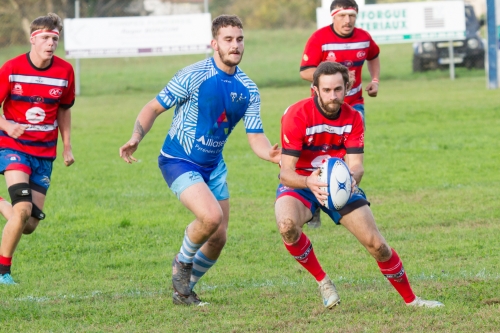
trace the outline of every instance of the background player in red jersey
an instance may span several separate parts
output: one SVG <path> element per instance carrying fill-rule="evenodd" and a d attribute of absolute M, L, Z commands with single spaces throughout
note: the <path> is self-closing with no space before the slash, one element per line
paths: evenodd
<path fill-rule="evenodd" d="M 47 191 L 50 185 L 53 162 L 57 154 L 56 146 L 59 128 L 64 146 L 63 157 L 65 165 L 69 166 L 74 163 L 70 140 L 71 114 L 70 109 L 74 103 L 74 73 L 71 64 L 54 55 L 62 28 L 61 18 L 55 14 L 50 13 L 46 16 L 39 17 L 31 23 L 30 51 L 6 62 L 0 69 L 0 103 L 3 103 L 3 117 L 0 117 L 0 173 L 4 174 L 12 205 L 2 199 L 0 203 L 0 211 L 8 221 L 3 230 L 0 248 L 0 284 L 16 284 L 11 276 L 12 257 L 22 234 L 30 234 L 35 230 L 40 220 L 44 219 L 46 215 L 42 212 Z"/>
<path fill-rule="evenodd" d="M 363 176 L 364 128 L 360 114 L 343 101 L 349 82 L 348 68 L 338 63 L 324 62 L 318 66 L 313 76 L 313 86 L 316 96 L 299 101 L 288 108 L 282 118 L 281 140 L 282 146 L 280 181 L 276 195 L 275 212 L 277 225 L 285 246 L 289 252 L 318 282 L 324 306 L 331 309 L 341 301 L 333 283 L 324 271 L 319 263 L 309 239 L 302 230 L 303 225 L 311 218 L 313 213 L 320 208 L 337 224 L 341 224 L 351 232 L 376 260 L 381 271 L 403 298 L 406 304 L 410 306 L 439 307 L 444 305 L 440 302 L 423 300 L 413 293 L 401 261 L 395 250 L 390 247 L 378 229 L 364 193 L 357 186 Z M 352 173 L 354 180 L 352 197 L 342 210 L 328 209 L 322 205 L 328 194 L 320 188 L 328 185 L 318 181 L 320 163 L 332 157 L 344 158 Z"/>
<path fill-rule="evenodd" d="M 362 95 L 362 70 L 365 59 L 372 79 L 365 89 L 370 97 L 377 97 L 380 72 L 379 48 L 367 31 L 355 27 L 358 10 L 358 4 L 353 0 L 334 0 L 331 4 L 330 9 L 333 23 L 314 32 L 306 43 L 301 63 L 300 74 L 303 79 L 312 82 L 315 69 L 323 61 L 339 62 L 348 68 L 351 86 L 345 98 L 345 102 L 350 105 L 361 114 L 364 122 L 365 118 L 364 101 Z M 309 223 L 310 227 L 317 228 L 321 224 L 319 210 Z"/>

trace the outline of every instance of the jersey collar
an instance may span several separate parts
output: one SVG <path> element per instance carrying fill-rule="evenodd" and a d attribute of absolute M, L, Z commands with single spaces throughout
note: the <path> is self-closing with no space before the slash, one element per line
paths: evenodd
<path fill-rule="evenodd" d="M 27 51 L 26 56 L 29 63 L 32 68 L 38 71 L 45 71 L 51 68 L 52 65 L 54 60 L 54 57 L 52 57 L 50 63 L 47 67 L 43 68 L 40 68 L 34 65 L 31 60 L 29 54 L 31 53 Z"/>
<path fill-rule="evenodd" d="M 239 67 L 237 66 L 236 65 L 235 70 L 233 74 L 229 74 L 220 69 L 217 65 L 214 58 L 212 56 L 211 59 L 212 63 L 218 74 L 225 76 L 229 78 L 234 77 L 237 73 L 239 71 Z"/>
<path fill-rule="evenodd" d="M 342 36 L 337 33 L 334 28 L 333 23 L 330 26 L 331 30 L 337 37 L 345 39 L 350 38 L 352 37 L 356 28 L 353 29 L 352 33 L 346 36 Z"/>

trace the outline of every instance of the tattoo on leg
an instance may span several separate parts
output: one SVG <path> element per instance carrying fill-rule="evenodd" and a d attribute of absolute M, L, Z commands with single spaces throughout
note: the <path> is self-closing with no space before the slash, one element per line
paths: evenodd
<path fill-rule="evenodd" d="M 138 133 L 141 137 L 142 139 L 145 136 L 145 132 L 142 126 L 138 120 L 137 120 L 134 126 L 134 133 Z"/>

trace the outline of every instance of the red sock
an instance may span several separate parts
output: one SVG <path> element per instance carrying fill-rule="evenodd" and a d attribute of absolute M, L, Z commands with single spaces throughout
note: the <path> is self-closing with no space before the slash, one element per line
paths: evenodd
<path fill-rule="evenodd" d="M 5 257 L 0 255 L 0 264 L 3 265 L 7 266 L 11 266 L 12 262 L 12 257 Z"/>
<path fill-rule="evenodd" d="M 396 251 L 392 248 L 392 256 L 388 261 L 384 262 L 377 262 L 380 269 L 382 273 L 389 281 L 392 285 L 402 297 L 406 303 L 412 302 L 416 297 L 412 290 L 405 271 L 402 263 Z"/>
<path fill-rule="evenodd" d="M 12 261 L 12 257 L 4 257 L 0 255 L 0 275 L 7 274 L 5 273 L 10 273 L 10 269 Z"/>
<path fill-rule="evenodd" d="M 308 237 L 303 233 L 302 233 L 298 241 L 293 244 L 287 244 L 285 241 L 284 244 L 291 255 L 308 271 L 313 275 L 318 282 L 322 280 L 326 275 L 318 261 L 316 257 L 311 243 Z"/>

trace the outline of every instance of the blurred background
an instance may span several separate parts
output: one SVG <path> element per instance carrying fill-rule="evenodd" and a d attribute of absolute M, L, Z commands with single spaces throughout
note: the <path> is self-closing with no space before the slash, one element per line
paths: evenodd
<path fill-rule="evenodd" d="M 315 9 L 322 4 L 320 0 L 277 0 L 273 1 L 263 0 L 244 1 L 228 0 L 209 0 L 208 5 L 209 10 L 213 17 L 223 13 L 236 13 L 242 18 L 246 28 L 254 29 L 280 27 L 315 27 Z M 54 12 L 62 18 L 75 18 L 75 0 L 1 0 L 0 13 L 0 47 L 16 44 L 27 44 L 29 37 L 29 24 L 36 17 L 45 15 L 49 12 Z M 206 0 L 80 0 L 80 17 L 108 17 L 129 16 L 168 15 L 194 13 L 201 13 L 205 11 Z"/>
<path fill-rule="evenodd" d="M 206 6 L 213 17 L 225 13 L 235 13 L 242 18 L 246 29 L 293 28 L 314 28 L 316 24 L 316 8 L 321 6 L 321 0 L 254 0 L 250 1 L 228 0 L 80 0 L 80 17 L 108 17 L 131 16 L 168 15 L 205 12 Z M 12 45 L 28 45 L 29 33 L 29 24 L 35 18 L 53 11 L 63 18 L 75 18 L 75 0 L 0 0 L 0 47 Z M 486 0 L 470 0 L 465 2 L 473 6 L 478 19 L 484 18 L 486 11 Z M 400 0 L 366 0 L 365 4 L 377 4 L 397 2 L 409 2 Z"/>
<path fill-rule="evenodd" d="M 245 59 L 240 66 L 260 88 L 277 87 L 308 86 L 307 82 L 299 77 L 299 65 L 306 41 L 317 28 L 317 7 L 329 8 L 330 0 L 254 0 L 250 1 L 234 0 L 0 0 L 0 65 L 10 58 L 29 51 L 29 25 L 33 19 L 53 11 L 63 19 L 75 19 L 75 9 L 78 4 L 80 18 L 95 18 L 128 17 L 197 14 L 209 11 L 212 19 L 221 14 L 236 14 L 242 19 L 245 30 Z M 56 54 L 72 63 L 81 79 L 81 94 L 86 96 L 140 92 L 158 92 L 176 71 L 207 56 L 206 54 L 194 54 L 144 57 L 96 58 L 82 59 L 81 64 L 76 59 L 65 56 L 64 27 Z M 382 80 L 432 80 L 440 78 L 446 79 L 451 76 L 448 65 L 440 64 L 439 58 L 449 58 L 447 43 L 424 41 L 416 43 L 385 44 L 381 45 Z M 464 61 L 456 63 L 455 78 L 485 77 L 486 24 L 486 0 L 465 0 L 466 15 L 472 12 L 473 20 L 467 17 L 467 40 L 455 45 L 455 54 L 463 57 Z M 387 0 L 365 0 L 365 4 L 385 5 L 395 3 L 419 1 Z M 366 69 L 363 74 L 365 80 L 369 74 Z"/>

